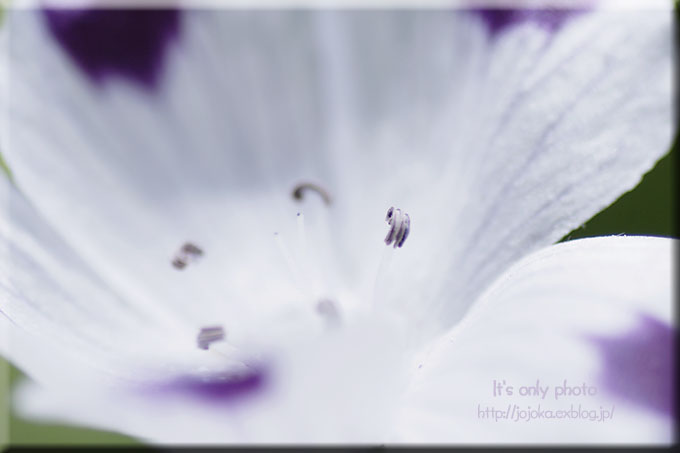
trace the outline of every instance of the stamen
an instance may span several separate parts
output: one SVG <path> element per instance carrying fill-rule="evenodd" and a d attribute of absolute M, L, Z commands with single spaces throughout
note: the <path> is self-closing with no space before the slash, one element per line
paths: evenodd
<path fill-rule="evenodd" d="M 203 255 L 204 251 L 194 244 L 189 242 L 187 242 L 182 245 L 179 252 L 176 255 L 172 262 L 173 267 L 179 270 L 184 269 L 189 263 L 197 259 Z"/>
<path fill-rule="evenodd" d="M 393 243 L 393 248 L 402 247 L 410 231 L 410 218 L 408 214 L 404 213 L 399 209 L 395 209 L 394 207 L 390 207 L 387 212 L 385 220 L 391 227 L 385 239 L 385 242 L 387 246 Z"/>
<path fill-rule="evenodd" d="M 182 252 L 192 255 L 200 256 L 204 253 L 203 252 L 199 247 L 192 243 L 186 242 L 182 247 Z"/>
<path fill-rule="evenodd" d="M 310 272 L 310 265 L 309 263 L 310 259 L 309 255 L 309 251 L 307 247 L 307 242 L 305 224 L 305 217 L 302 213 L 298 212 L 296 217 L 297 221 L 297 234 L 299 253 L 298 260 L 299 258 L 302 273 L 310 278 L 311 278 L 312 272 Z"/>
<path fill-rule="evenodd" d="M 303 284 L 304 280 L 300 271 L 288 248 L 282 239 L 278 232 L 274 232 L 274 237 L 276 245 L 279 250 L 281 255 L 289 270 L 297 288 L 301 293 L 305 293 L 305 285 Z"/>
<path fill-rule="evenodd" d="M 313 183 L 303 183 L 296 185 L 292 193 L 292 195 L 295 200 L 302 201 L 304 196 L 303 193 L 307 190 L 311 190 L 315 192 L 320 195 L 326 205 L 330 205 L 332 200 L 328 192 L 318 185 Z"/>
<path fill-rule="evenodd" d="M 388 247 L 384 249 L 384 250 L 377 269 L 375 281 L 373 287 L 373 292 L 370 299 L 373 307 L 377 307 L 381 295 L 383 294 L 388 281 L 388 273 L 393 257 L 396 252 L 394 248 L 392 250 Z"/>
<path fill-rule="evenodd" d="M 197 344 L 200 349 L 207 350 L 210 344 L 219 341 L 223 340 L 225 337 L 225 332 L 222 326 L 210 326 L 208 327 L 203 327 L 199 332 L 197 339 Z"/>
<path fill-rule="evenodd" d="M 297 229 L 298 239 L 299 245 L 302 251 L 305 259 L 306 258 L 307 250 L 306 236 L 305 227 L 305 219 L 304 215 L 298 212 L 296 217 L 297 219 Z"/>

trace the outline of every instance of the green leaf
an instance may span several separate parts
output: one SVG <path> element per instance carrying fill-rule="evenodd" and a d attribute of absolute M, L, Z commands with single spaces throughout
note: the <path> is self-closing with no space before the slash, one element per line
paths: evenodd
<path fill-rule="evenodd" d="M 678 151 L 677 138 L 671 151 L 664 157 L 644 176 L 639 184 L 631 191 L 624 194 L 611 205 L 597 214 L 580 227 L 574 230 L 564 237 L 560 242 L 587 237 L 610 235 L 646 235 L 678 238 L 674 212 L 674 185 L 673 174 Z"/>

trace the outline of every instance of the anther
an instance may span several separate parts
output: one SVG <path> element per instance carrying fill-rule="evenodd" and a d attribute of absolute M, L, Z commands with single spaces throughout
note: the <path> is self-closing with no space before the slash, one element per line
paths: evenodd
<path fill-rule="evenodd" d="M 306 190 L 311 190 L 317 193 L 323 200 L 326 205 L 330 205 L 332 200 L 328 192 L 318 185 L 313 183 L 302 183 L 295 186 L 293 190 L 292 195 L 295 200 L 302 201 Z"/>
<path fill-rule="evenodd" d="M 183 245 L 181 251 L 187 254 L 199 256 L 203 254 L 203 251 L 199 247 L 194 244 L 188 242 Z"/>
<path fill-rule="evenodd" d="M 187 263 L 181 258 L 177 257 L 172 261 L 172 265 L 176 268 L 180 270 L 186 267 Z"/>
<path fill-rule="evenodd" d="M 203 255 L 204 251 L 194 244 L 189 242 L 185 242 L 182 246 L 179 251 L 176 255 L 172 262 L 172 264 L 176 269 L 181 270 L 185 268 L 190 262 L 198 258 Z"/>
<path fill-rule="evenodd" d="M 200 329 L 197 339 L 197 344 L 200 349 L 207 350 L 211 343 L 223 340 L 225 337 L 225 332 L 222 326 L 210 326 L 208 327 L 204 327 Z"/>
<path fill-rule="evenodd" d="M 387 212 L 385 220 L 390 226 L 390 229 L 385 239 L 385 242 L 388 246 L 393 243 L 393 248 L 402 247 L 410 231 L 410 217 L 399 209 L 395 209 L 394 207 L 390 207 Z"/>

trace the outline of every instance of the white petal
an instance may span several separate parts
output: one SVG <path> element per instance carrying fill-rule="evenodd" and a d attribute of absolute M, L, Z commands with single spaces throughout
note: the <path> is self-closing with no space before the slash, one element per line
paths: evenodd
<path fill-rule="evenodd" d="M 272 276 L 280 275 L 280 256 L 270 240 L 272 231 L 285 228 L 291 214 L 290 187 L 302 179 L 319 179 L 334 195 L 332 235 L 320 262 L 341 280 L 339 285 L 364 297 L 374 286 L 386 227 L 381 221 L 388 206 L 401 207 L 412 216 L 412 234 L 387 273 L 385 288 L 378 293 L 381 303 L 416 318 L 429 333 L 429 323 L 450 327 L 491 280 L 527 251 L 552 243 L 633 187 L 647 169 L 667 150 L 671 137 L 670 11 L 602 12 L 575 16 L 556 34 L 528 23 L 492 39 L 478 17 L 464 12 L 241 13 L 212 11 L 187 13 L 180 44 L 170 54 L 166 76 L 157 96 L 149 98 L 124 83 L 112 83 L 101 93 L 86 83 L 29 12 L 10 19 L 12 60 L 11 141 L 6 153 L 18 183 L 50 222 L 125 298 L 162 300 L 184 316 L 202 322 L 225 315 L 224 300 L 235 300 L 239 314 L 266 301 L 280 306 L 297 294 L 287 275 L 264 288 L 247 268 Z M 183 240 L 197 240 L 212 257 L 210 268 L 178 279 L 165 263 Z M 202 318 L 187 301 L 195 298 L 199 287 Z"/>
<path fill-rule="evenodd" d="M 580 240 L 556 245 L 531 255 L 506 271 L 482 297 L 459 325 L 438 340 L 413 364 L 414 376 L 395 435 L 402 441 L 448 442 L 591 443 L 668 443 L 672 439 L 673 421 L 666 411 L 672 407 L 672 351 L 673 339 L 671 266 L 673 241 L 659 238 L 633 237 L 609 237 Z M 595 411 L 599 418 L 603 409 L 613 413 L 611 419 L 592 421 L 587 418 L 514 420 L 522 410 L 539 408 L 543 410 L 570 410 L 579 406 L 585 411 Z M 521 387 L 536 385 L 549 386 L 545 398 L 521 394 Z M 513 387 L 513 394 L 494 395 L 494 380 Z M 496 419 L 485 412 L 487 407 L 510 412 L 511 419 Z M 585 384 L 589 393 L 585 396 L 573 388 Z"/>
<path fill-rule="evenodd" d="M 20 414 L 44 420 L 72 423 L 118 431 L 157 443 L 192 444 L 293 442 L 298 443 L 340 442 L 349 443 L 383 442 L 397 413 L 396 408 L 405 385 L 403 335 L 392 326 L 365 319 L 359 323 L 331 332 L 316 339 L 281 343 L 276 349 L 277 354 L 262 389 L 238 402 L 216 398 L 209 401 L 191 394 L 174 392 L 145 395 L 121 388 L 84 395 L 73 387 L 51 390 L 29 383 L 22 385 L 16 395 L 15 404 Z"/>

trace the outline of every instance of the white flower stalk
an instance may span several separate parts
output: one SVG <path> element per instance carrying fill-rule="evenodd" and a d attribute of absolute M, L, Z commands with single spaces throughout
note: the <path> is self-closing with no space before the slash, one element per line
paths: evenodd
<path fill-rule="evenodd" d="M 672 432 L 669 399 L 671 318 L 670 239 L 617 237 L 550 245 L 636 185 L 640 178 L 669 148 L 671 137 L 671 14 L 668 10 L 551 12 L 427 11 L 378 12 L 108 11 L 11 10 L 6 15 L 2 56 L 10 72 L 0 98 L 6 112 L 0 132 L 2 151 L 14 177 L 0 184 L 5 209 L 0 220 L 0 352 L 34 379 L 19 389 L 15 406 L 25 415 L 120 431 L 154 443 L 289 442 L 669 442 Z M 587 414 L 558 419 L 547 416 L 580 404 Z"/>

